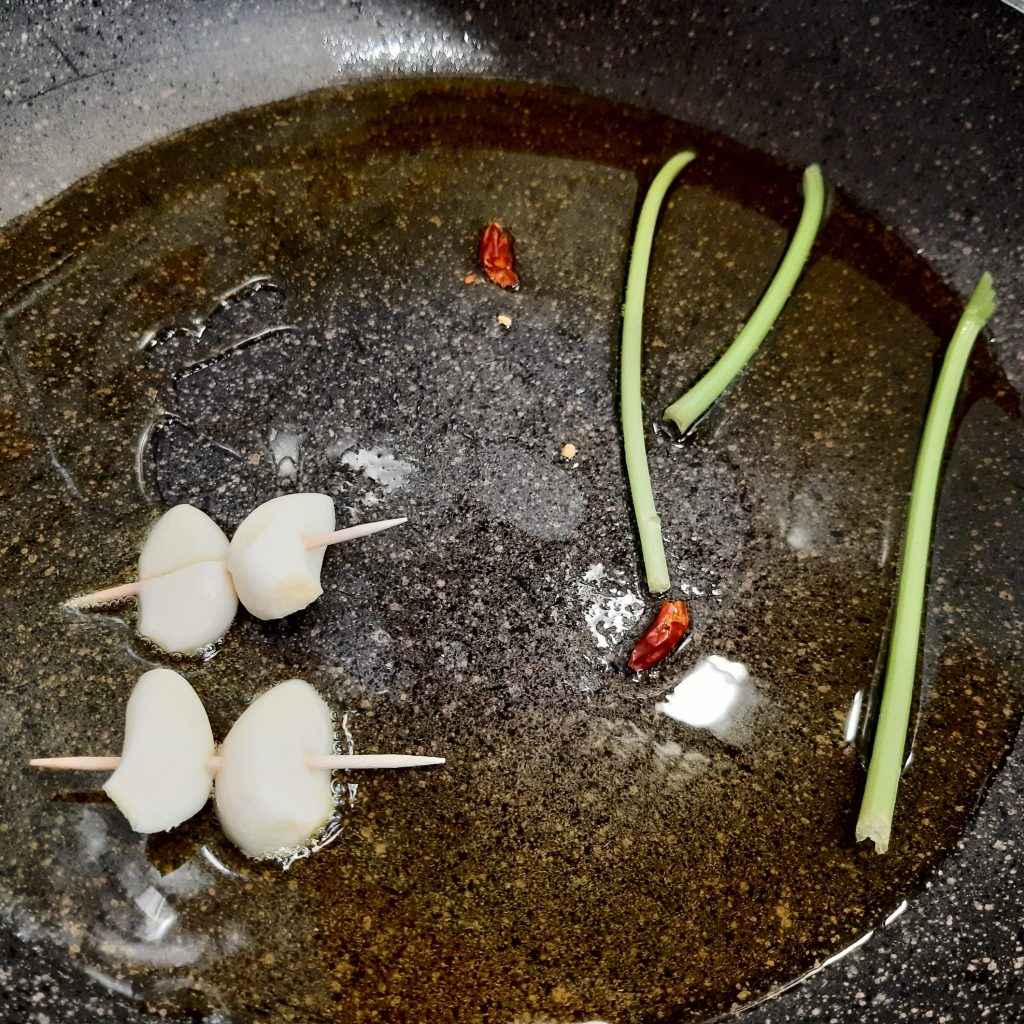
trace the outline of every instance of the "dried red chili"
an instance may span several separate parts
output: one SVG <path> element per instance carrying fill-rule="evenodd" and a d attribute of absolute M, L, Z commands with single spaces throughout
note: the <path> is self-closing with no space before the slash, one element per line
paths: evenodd
<path fill-rule="evenodd" d="M 663 603 L 654 621 L 635 646 L 628 661 L 629 668 L 635 671 L 643 671 L 651 668 L 658 664 L 675 650 L 690 627 L 690 616 L 685 602 L 678 600 Z"/>
<path fill-rule="evenodd" d="M 494 283 L 502 287 L 518 290 L 519 280 L 514 268 L 514 260 L 511 237 L 501 227 L 499 223 L 491 223 L 484 230 L 480 241 L 478 258 L 489 279 Z"/>

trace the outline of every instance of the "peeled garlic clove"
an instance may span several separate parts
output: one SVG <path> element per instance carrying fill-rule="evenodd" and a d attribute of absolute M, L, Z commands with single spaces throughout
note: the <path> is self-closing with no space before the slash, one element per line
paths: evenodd
<path fill-rule="evenodd" d="M 234 723 L 221 748 L 221 759 L 215 786 L 215 807 L 225 835 L 248 856 L 259 858 L 287 852 L 308 842 L 329 819 L 334 809 L 331 771 L 308 767 L 308 758 L 334 752 L 334 732 L 330 709 L 314 688 L 302 679 L 289 679 L 256 698 Z"/>
<path fill-rule="evenodd" d="M 137 632 L 167 652 L 191 655 L 221 639 L 229 629 L 237 611 L 237 597 L 232 579 L 223 560 L 199 562 L 153 578 L 143 581 L 138 598 Z"/>
<path fill-rule="evenodd" d="M 237 596 L 225 563 L 229 545 L 227 537 L 215 522 L 199 509 L 185 504 L 172 507 L 157 521 L 146 540 L 139 558 L 138 632 L 166 652 L 190 655 L 219 640 L 229 629 L 237 610 Z"/>
<path fill-rule="evenodd" d="M 307 551 L 304 537 L 333 532 L 335 525 L 334 503 L 330 495 L 315 493 L 298 493 L 275 498 L 259 506 L 240 524 L 231 541 L 227 561 L 239 599 L 251 614 L 261 619 L 282 618 L 306 607 L 322 594 L 320 576 L 325 550 L 322 545 Z"/>
<path fill-rule="evenodd" d="M 171 829 L 198 812 L 209 798 L 211 787 L 209 762 L 214 753 L 214 739 L 204 707 L 190 684 L 177 672 L 157 668 L 142 675 L 133 690 L 126 706 L 124 740 L 120 763 L 103 788 L 136 831 L 147 834 Z"/>
<path fill-rule="evenodd" d="M 206 514 L 193 506 L 182 504 L 173 507 L 162 516 L 152 528 L 140 553 L 138 576 L 140 580 L 164 574 L 197 562 L 222 559 L 228 554 L 229 541 L 218 525 Z"/>

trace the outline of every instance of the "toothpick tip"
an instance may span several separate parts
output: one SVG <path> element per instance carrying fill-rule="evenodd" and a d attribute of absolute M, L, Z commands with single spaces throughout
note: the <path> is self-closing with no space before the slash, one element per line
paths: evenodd
<path fill-rule="evenodd" d="M 88 771 L 95 772 L 114 771 L 120 762 L 120 758 L 116 756 L 64 756 L 49 758 L 34 758 L 29 761 L 29 766 L 54 771 Z"/>
<path fill-rule="evenodd" d="M 308 763 L 311 767 L 329 770 L 372 770 L 426 767 L 444 764 L 446 758 L 429 756 L 398 754 L 359 754 L 355 755 L 328 755 L 311 758 Z"/>
<path fill-rule="evenodd" d="M 408 517 L 397 518 L 356 525 L 324 534 L 308 535 L 304 538 L 306 548 L 311 549 L 336 544 L 369 536 L 408 522 Z"/>

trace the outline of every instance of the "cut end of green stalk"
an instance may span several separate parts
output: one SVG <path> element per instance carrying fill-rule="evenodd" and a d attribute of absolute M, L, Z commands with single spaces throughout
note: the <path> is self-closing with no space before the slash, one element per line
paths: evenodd
<path fill-rule="evenodd" d="M 680 439 L 684 436 L 703 414 L 708 410 L 700 401 L 690 401 L 688 392 L 682 396 L 664 411 L 662 418 L 663 422 L 674 424 Z"/>
<path fill-rule="evenodd" d="M 653 511 L 638 520 L 638 526 L 644 558 L 644 567 L 647 586 L 650 593 L 655 596 L 671 589 L 671 583 L 661 531 L 660 517 Z"/>
<path fill-rule="evenodd" d="M 891 831 L 891 817 L 888 819 L 868 814 L 862 814 L 858 820 L 855 831 L 855 836 L 858 843 L 868 839 L 873 840 L 876 854 L 885 854 L 888 849 Z"/>
<path fill-rule="evenodd" d="M 646 575 L 646 579 L 648 590 L 652 595 L 656 596 L 665 593 L 671 589 L 671 581 L 666 568 L 664 571 L 659 570 L 655 573 L 648 571 Z"/>

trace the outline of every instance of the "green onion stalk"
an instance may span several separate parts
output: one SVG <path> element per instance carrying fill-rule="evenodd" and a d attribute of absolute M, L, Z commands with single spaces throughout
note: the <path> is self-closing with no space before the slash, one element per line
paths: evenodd
<path fill-rule="evenodd" d="M 665 410 L 663 419 L 674 423 L 681 434 L 686 432 L 712 405 L 752 358 L 777 319 L 804 268 L 823 218 L 825 190 L 820 168 L 816 165 L 809 165 L 803 175 L 803 208 L 799 221 L 786 252 L 773 278 L 753 313 L 725 352 L 703 377 Z"/>
<path fill-rule="evenodd" d="M 638 530 L 648 589 L 653 595 L 669 590 L 671 585 L 661 532 L 660 519 L 656 510 L 651 483 L 644 432 L 641 386 L 642 332 L 645 289 L 656 222 L 667 190 L 683 168 L 695 158 L 695 152 L 685 151 L 674 156 L 659 170 L 644 199 L 639 216 L 631 253 L 624 300 L 620 366 L 620 394 L 623 437 L 627 473 Z"/>
<path fill-rule="evenodd" d="M 888 652 L 879 714 L 855 833 L 857 841 L 871 839 L 878 854 L 888 850 L 903 759 L 915 681 L 938 484 L 951 419 L 965 369 L 976 338 L 994 311 L 995 299 L 991 276 L 984 272 L 962 315 L 946 351 L 930 404 L 918 452 L 911 491 L 890 645 Z"/>

